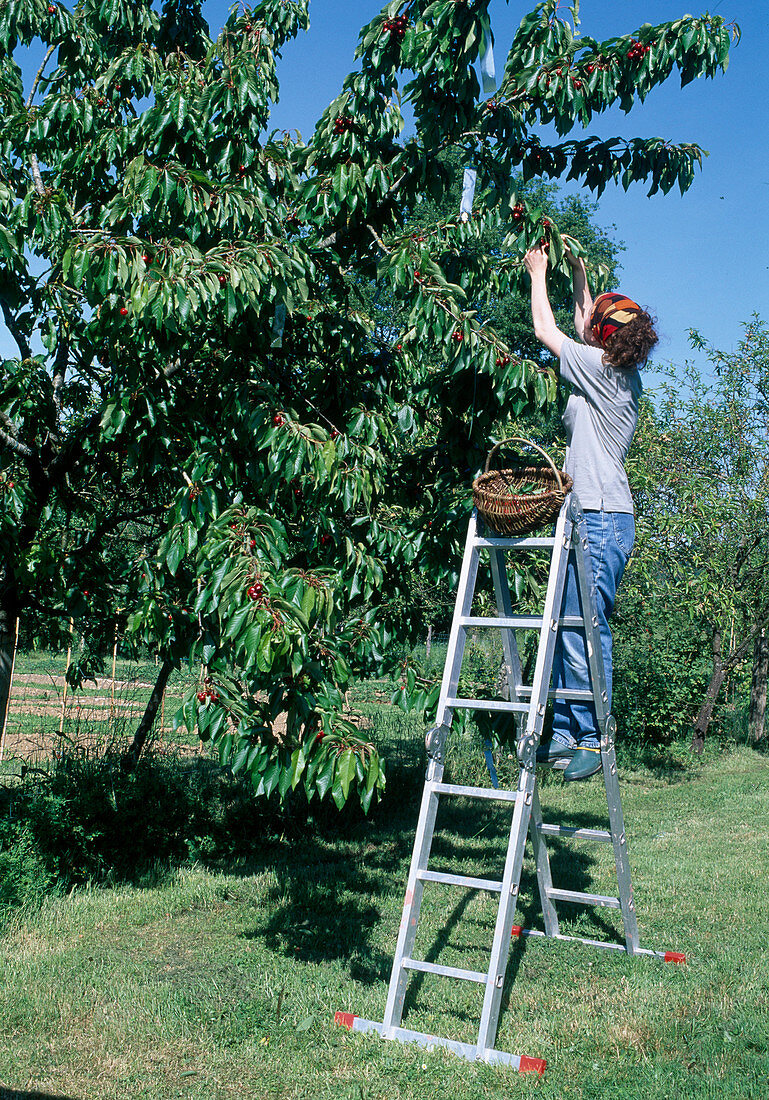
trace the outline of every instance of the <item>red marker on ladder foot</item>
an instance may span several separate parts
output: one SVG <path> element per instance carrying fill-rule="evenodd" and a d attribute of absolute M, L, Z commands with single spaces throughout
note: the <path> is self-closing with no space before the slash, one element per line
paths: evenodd
<path fill-rule="evenodd" d="M 664 962 L 671 962 L 679 965 L 686 964 L 687 960 L 686 955 L 683 953 L 672 951 L 667 951 L 664 955 Z"/>
<path fill-rule="evenodd" d="M 354 1014 L 341 1011 L 337 1011 L 335 1014 L 334 1021 L 338 1025 L 342 1026 L 352 1031 L 355 1016 Z"/>
<path fill-rule="evenodd" d="M 526 1056 L 521 1056 L 518 1068 L 519 1073 L 535 1072 L 541 1077 L 544 1075 L 546 1067 L 546 1060 L 542 1059 L 533 1058 Z"/>
<path fill-rule="evenodd" d="M 521 936 L 523 931 L 522 926 L 513 925 L 511 929 L 511 938 L 517 938 Z"/>

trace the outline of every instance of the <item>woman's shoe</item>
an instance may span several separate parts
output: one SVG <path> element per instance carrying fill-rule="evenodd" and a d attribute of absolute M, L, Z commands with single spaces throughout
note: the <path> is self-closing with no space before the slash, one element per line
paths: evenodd
<path fill-rule="evenodd" d="M 577 749 L 577 745 L 569 745 L 552 739 L 538 747 L 536 754 L 536 763 L 549 765 L 556 770 L 561 770 L 567 768 Z"/>
<path fill-rule="evenodd" d="M 588 748 L 577 746 L 573 753 L 571 760 L 564 772 L 564 781 L 584 780 L 600 771 L 602 766 L 600 748 Z"/>

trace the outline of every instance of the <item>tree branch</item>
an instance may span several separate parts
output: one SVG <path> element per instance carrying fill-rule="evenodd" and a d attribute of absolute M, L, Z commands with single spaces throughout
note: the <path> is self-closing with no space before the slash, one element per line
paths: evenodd
<path fill-rule="evenodd" d="M 38 85 L 48 61 L 56 48 L 56 44 L 51 44 L 34 79 L 30 93 L 25 105 L 26 110 L 30 109 Z M 30 165 L 35 189 L 39 195 L 43 195 L 45 191 L 36 155 L 32 152 L 30 155 Z"/>
<path fill-rule="evenodd" d="M 28 359 L 32 357 L 31 348 L 26 338 L 20 329 L 7 304 L 4 300 L 0 299 L 0 306 L 2 309 L 4 321 L 15 341 L 23 359 Z"/>
<path fill-rule="evenodd" d="M 56 48 L 56 43 L 49 45 L 48 50 L 34 79 L 32 87 L 29 96 L 25 105 L 25 109 L 29 110 L 31 106 L 34 95 L 45 68 L 49 59 Z"/>
<path fill-rule="evenodd" d="M 29 447 L 21 442 L 15 437 L 10 435 L 0 427 L 0 443 L 4 443 L 7 447 L 15 452 L 22 458 L 29 459 L 36 457 L 34 451 Z"/>
<path fill-rule="evenodd" d="M 57 434 L 58 439 L 58 427 L 62 412 L 62 405 L 61 392 L 63 388 L 70 347 L 69 339 L 64 335 L 60 334 L 60 338 L 54 363 L 52 383 L 53 389 L 53 400 L 56 414 Z"/>

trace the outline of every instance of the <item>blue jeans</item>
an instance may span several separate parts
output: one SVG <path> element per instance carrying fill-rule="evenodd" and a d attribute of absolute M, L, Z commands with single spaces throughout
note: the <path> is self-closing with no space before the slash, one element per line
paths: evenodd
<path fill-rule="evenodd" d="M 600 637 L 605 670 L 609 710 L 612 696 L 612 637 L 608 622 L 613 610 L 617 589 L 623 575 L 635 539 L 635 523 L 632 513 L 611 513 L 585 510 L 590 555 L 595 586 Z M 553 687 L 565 689 L 587 690 L 591 688 L 584 636 L 579 630 L 566 628 L 559 632 L 553 663 Z M 554 705 L 553 737 L 558 741 L 596 747 L 601 741 L 594 705 L 556 701 Z M 567 570 L 562 615 L 582 615 L 575 563 L 571 555 Z"/>

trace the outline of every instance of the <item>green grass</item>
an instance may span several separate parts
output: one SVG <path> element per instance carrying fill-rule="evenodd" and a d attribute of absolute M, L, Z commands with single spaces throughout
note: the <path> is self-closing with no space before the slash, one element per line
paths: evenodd
<path fill-rule="evenodd" d="M 314 828 L 266 839 L 261 858 L 223 875 L 196 868 L 158 875 L 143 887 L 83 890 L 48 900 L 40 911 L 19 917 L 0 945 L 0 1085 L 86 1100 L 255 1097 L 283 1100 L 388 1100 L 461 1095 L 466 1100 L 534 1095 L 561 1100 L 619 1097 L 643 1100 L 763 1099 L 769 1074 L 769 963 L 766 958 L 769 758 L 743 749 L 693 766 L 660 760 L 623 771 L 622 788 L 642 946 L 687 952 L 685 968 L 557 942 L 529 939 L 513 945 L 497 1047 L 548 1060 L 544 1079 L 341 1030 L 332 1023 L 337 1009 L 381 1020 L 420 791 L 417 770 L 393 774 L 387 800 L 371 821 L 320 819 Z M 419 948 L 429 958 L 485 968 L 495 904 L 489 896 L 427 886 Z M 434 864 L 484 874 L 500 867 L 509 820 L 502 812 L 454 802 L 439 822 Z M 414 976 L 407 999 L 407 1026 L 473 1041 L 482 992 L 469 984 Z M 551 845 L 554 878 L 562 886 L 613 892 L 609 846 Z M 605 800 L 598 780 L 573 788 L 549 778 L 541 790 L 545 819 L 592 825 L 605 822 Z M 564 929 L 608 939 L 616 935 L 615 915 L 562 907 Z M 540 927 L 529 857 L 518 917 L 527 926 Z"/>

